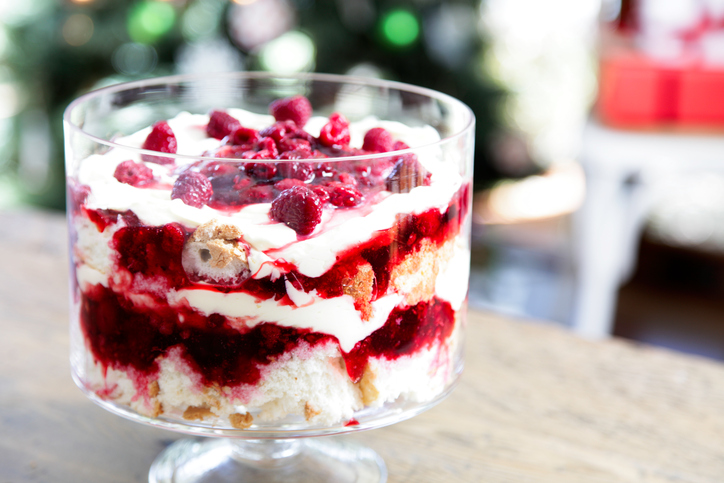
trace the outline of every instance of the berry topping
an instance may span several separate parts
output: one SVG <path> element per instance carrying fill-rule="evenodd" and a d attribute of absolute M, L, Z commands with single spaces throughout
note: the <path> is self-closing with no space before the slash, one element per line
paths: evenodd
<path fill-rule="evenodd" d="M 279 174 L 285 178 L 292 178 L 296 180 L 307 181 L 311 181 L 314 177 L 313 166 L 308 163 L 298 162 L 288 162 L 286 163 L 278 163 L 277 166 Z M 296 151 L 291 151 L 288 153 L 293 153 Z M 294 159 L 293 157 L 288 159 Z"/>
<path fill-rule="evenodd" d="M 209 122 L 206 127 L 206 131 L 209 137 L 212 137 L 217 139 L 221 139 L 236 131 L 241 125 L 239 121 L 224 111 L 218 111 L 216 110 L 211 112 Z"/>
<path fill-rule="evenodd" d="M 143 149 L 172 154 L 176 153 L 177 149 L 177 140 L 172 130 L 166 121 L 160 121 L 153 125 L 152 130 L 142 145 Z M 142 156 L 143 161 L 152 162 L 159 164 L 169 164 L 174 162 L 172 158 L 147 155 Z"/>
<path fill-rule="evenodd" d="M 179 176 L 173 186 L 171 197 L 173 199 L 180 199 L 186 204 L 193 207 L 200 208 L 206 204 L 211 198 L 213 194 L 212 184 L 207 177 L 200 173 L 192 171 L 186 171 Z"/>
<path fill-rule="evenodd" d="M 148 167 L 142 163 L 137 163 L 131 160 L 127 160 L 120 163 L 115 169 L 114 176 L 119 182 L 128 184 L 137 187 L 142 185 L 153 179 L 153 171 Z"/>
<path fill-rule="evenodd" d="M 366 151 L 379 152 L 387 152 L 392 150 L 394 145 L 394 141 L 391 134 L 383 128 L 371 128 L 365 135 L 362 149 Z"/>
<path fill-rule="evenodd" d="M 314 185 L 310 187 L 315 194 L 319 197 L 321 203 L 323 204 L 330 200 L 330 196 L 328 190 L 325 186 L 315 185 Z"/>
<path fill-rule="evenodd" d="M 329 122 L 322 127 L 319 137 L 320 144 L 330 147 L 345 147 L 349 144 L 350 140 L 349 123 L 345 117 L 338 113 L 333 113 L 329 118 Z"/>
<path fill-rule="evenodd" d="M 245 169 L 246 173 L 256 179 L 261 180 L 270 180 L 275 177 L 277 172 L 277 168 L 275 164 L 269 163 L 247 163 Z"/>
<path fill-rule="evenodd" d="M 296 137 L 297 127 L 293 121 L 279 121 L 259 132 L 260 136 L 265 137 L 270 137 L 277 142 L 286 137 Z"/>
<path fill-rule="evenodd" d="M 430 177 L 430 173 L 419 163 L 414 155 L 408 155 L 402 157 L 395 165 L 386 180 L 386 188 L 394 193 L 407 193 L 412 189 L 418 186 L 429 184 Z"/>
<path fill-rule="evenodd" d="M 297 150 L 301 150 L 308 151 L 311 156 L 311 143 L 304 139 L 295 138 L 291 137 L 284 137 L 279 142 L 279 150 L 282 152 Z"/>
<path fill-rule="evenodd" d="M 355 187 L 336 182 L 333 182 L 326 186 L 328 192 L 330 196 L 330 203 L 338 207 L 345 208 L 354 207 L 360 204 L 362 200 L 362 195 Z"/>
<path fill-rule="evenodd" d="M 295 186 L 282 192 L 272 203 L 271 209 L 269 213 L 271 219 L 281 222 L 293 229 L 300 235 L 308 235 L 312 233 L 321 220 L 322 216 L 322 203 L 318 195 L 313 191 L 305 186 Z"/>
<path fill-rule="evenodd" d="M 274 185 L 274 188 L 279 191 L 283 191 L 288 189 L 294 186 L 304 186 L 305 184 L 304 182 L 298 179 L 289 178 L 285 178 L 276 182 Z"/>
<path fill-rule="evenodd" d="M 299 127 L 303 127 L 311 116 L 312 112 L 312 108 L 311 104 L 307 98 L 302 96 L 295 96 L 287 98 L 279 99 L 271 103 L 269 110 L 277 121 L 293 121 Z"/>
<path fill-rule="evenodd" d="M 260 138 L 259 132 L 253 129 L 240 126 L 231 133 L 231 142 L 236 145 L 251 144 L 258 142 Z"/>
<path fill-rule="evenodd" d="M 271 202 L 274 198 L 274 194 L 273 187 L 268 185 L 255 185 L 240 191 L 239 196 L 239 201 L 241 204 L 264 203 Z"/>

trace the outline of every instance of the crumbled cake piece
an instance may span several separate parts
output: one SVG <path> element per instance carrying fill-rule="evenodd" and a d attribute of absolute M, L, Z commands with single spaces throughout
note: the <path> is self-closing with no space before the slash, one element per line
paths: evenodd
<path fill-rule="evenodd" d="M 240 429 L 246 429 L 250 427 L 253 422 L 253 416 L 249 413 L 239 414 L 241 413 L 234 413 L 229 416 L 229 421 L 231 425 L 235 428 Z"/>
<path fill-rule="evenodd" d="M 160 389 L 159 384 L 157 380 L 150 382 L 148 388 L 149 398 L 153 398 L 157 397 L 160 391 Z"/>
<path fill-rule="evenodd" d="M 369 406 L 379 398 L 379 392 L 375 385 L 376 374 L 374 373 L 369 364 L 365 368 L 363 375 L 359 382 L 359 387 L 362 394 L 362 399 L 365 406 Z"/>
<path fill-rule="evenodd" d="M 225 285 L 234 285 L 240 283 L 250 276 L 247 254 L 248 246 L 240 240 L 243 236 L 238 227 L 213 219 L 197 228 L 185 243 L 182 259 L 183 266 L 191 279 L 212 284 Z"/>
<path fill-rule="evenodd" d="M 203 420 L 208 417 L 213 417 L 214 415 L 208 407 L 198 406 L 188 406 L 184 412 L 182 417 L 187 420 Z"/>
<path fill-rule="evenodd" d="M 405 294 L 405 301 L 408 305 L 412 306 L 422 301 L 430 300 L 435 295 L 435 282 L 441 267 L 453 257 L 454 241 L 449 241 L 439 247 L 429 240 L 425 239 L 421 242 L 419 250 L 406 256 L 392 271 L 390 277 L 391 285 L 399 292 Z"/>
<path fill-rule="evenodd" d="M 342 281 L 343 293 L 352 296 L 355 300 L 356 307 L 360 310 L 363 320 L 369 320 L 372 314 L 372 310 L 371 301 L 374 288 L 375 276 L 371 264 L 367 263 L 362 263 L 357 268 L 357 272 L 353 277 L 347 278 Z"/>
<path fill-rule="evenodd" d="M 321 411 L 317 409 L 312 405 L 308 402 L 306 402 L 304 408 L 304 412 L 305 420 L 309 421 L 316 416 L 322 413 L 321 412 Z"/>

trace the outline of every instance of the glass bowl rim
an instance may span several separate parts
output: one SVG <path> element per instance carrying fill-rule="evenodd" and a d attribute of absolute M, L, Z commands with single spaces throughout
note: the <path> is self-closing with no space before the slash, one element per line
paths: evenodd
<path fill-rule="evenodd" d="M 398 156 L 447 144 L 469 132 L 475 124 L 475 116 L 469 106 L 452 96 L 430 89 L 400 82 L 381 79 L 321 73 L 281 74 L 252 71 L 215 73 L 214 78 L 227 78 L 266 79 L 320 81 L 341 84 L 345 83 L 366 86 L 391 88 L 428 97 L 456 107 L 462 111 L 466 117 L 464 124 L 458 131 L 436 141 L 402 150 L 341 157 L 296 159 L 292 160 L 269 160 L 275 162 L 319 162 L 366 161 L 393 156 Z M 190 82 L 210 78 L 210 74 L 183 74 L 177 75 L 156 77 L 140 80 L 115 84 L 90 91 L 73 100 L 64 111 L 63 120 L 66 128 L 71 130 L 98 144 L 142 155 L 150 155 L 185 160 L 227 162 L 247 162 L 251 160 L 170 153 L 166 153 L 127 146 L 90 134 L 71 120 L 71 113 L 84 103 L 102 95 L 115 93 L 128 90 L 163 84 Z"/>

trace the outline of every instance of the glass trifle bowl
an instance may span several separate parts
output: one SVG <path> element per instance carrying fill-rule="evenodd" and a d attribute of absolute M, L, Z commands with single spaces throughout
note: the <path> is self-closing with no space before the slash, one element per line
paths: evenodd
<path fill-rule="evenodd" d="M 71 363 L 74 380 L 90 399 L 111 412 L 142 423 L 189 434 L 218 438 L 179 440 L 164 451 L 151 468 L 149 481 L 386 481 L 384 462 L 372 451 L 337 438 L 307 438 L 376 428 L 405 420 L 437 404 L 451 392 L 461 371 L 470 252 L 470 214 L 474 118 L 468 107 L 447 95 L 401 83 L 327 75 L 276 76 L 258 72 L 168 77 L 112 86 L 82 96 L 69 106 L 64 115 L 71 263 Z"/>

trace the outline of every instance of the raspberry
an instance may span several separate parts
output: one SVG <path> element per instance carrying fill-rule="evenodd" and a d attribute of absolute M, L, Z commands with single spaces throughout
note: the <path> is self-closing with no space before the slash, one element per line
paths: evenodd
<path fill-rule="evenodd" d="M 233 188 L 236 190 L 240 190 L 251 187 L 255 181 L 245 175 L 237 175 L 233 180 Z"/>
<path fill-rule="evenodd" d="M 340 173 L 339 174 L 339 179 L 341 183 L 348 185 L 355 186 L 357 185 L 357 181 L 354 177 L 354 176 L 348 173 L 344 172 Z"/>
<path fill-rule="evenodd" d="M 399 150 L 409 149 L 409 145 L 408 145 L 402 141 L 396 141 L 394 144 L 392 149 L 396 151 Z"/>
<path fill-rule="evenodd" d="M 397 162 L 386 180 L 386 188 L 394 193 L 406 193 L 415 187 L 429 184 L 430 174 L 417 160 L 416 156 L 404 156 Z"/>
<path fill-rule="evenodd" d="M 309 163 L 295 162 L 288 162 L 286 163 L 277 163 L 278 173 L 284 178 L 291 178 L 303 181 L 311 181 L 314 177 L 313 167 Z"/>
<path fill-rule="evenodd" d="M 321 203 L 323 204 L 329 201 L 330 197 L 329 193 L 326 187 L 324 186 L 315 185 L 310 187 L 315 194 L 319 197 Z"/>
<path fill-rule="evenodd" d="M 294 150 L 282 152 L 277 159 L 286 160 L 307 159 L 314 158 L 313 154 L 311 150 L 301 149 L 297 149 L 299 150 Z"/>
<path fill-rule="evenodd" d="M 192 171 L 186 171 L 180 175 L 174 183 L 171 195 L 171 199 L 180 199 L 186 204 L 193 207 L 200 208 L 205 205 L 209 201 L 213 194 L 213 188 L 211 182 L 203 174 Z"/>
<path fill-rule="evenodd" d="M 279 99 L 271 103 L 268 109 L 277 121 L 293 121 L 299 128 L 303 127 L 311 116 L 312 112 L 312 108 L 311 104 L 307 98 L 302 96 L 295 96 L 286 98 Z"/>
<path fill-rule="evenodd" d="M 295 138 L 291 137 L 284 137 L 279 142 L 279 151 L 284 152 L 295 150 L 307 150 L 311 155 L 311 143 L 304 139 Z"/>
<path fill-rule="evenodd" d="M 394 145 L 394 141 L 391 134 L 383 128 L 371 128 L 365 135 L 362 149 L 366 151 L 379 152 L 387 152 L 392 150 Z"/>
<path fill-rule="evenodd" d="M 269 214 L 272 219 L 283 223 L 295 230 L 300 235 L 308 235 L 312 233 L 321 220 L 322 216 L 322 203 L 318 195 L 313 191 L 305 186 L 295 186 L 291 188 L 283 191 L 272 203 Z"/>
<path fill-rule="evenodd" d="M 347 208 L 359 205 L 362 201 L 362 194 L 354 187 L 337 182 L 331 182 L 326 188 L 330 196 L 330 203 L 338 207 Z"/>
<path fill-rule="evenodd" d="M 211 112 L 209 122 L 206 127 L 206 131 L 209 137 L 212 137 L 217 139 L 221 139 L 227 136 L 241 127 L 240 121 L 223 111 L 215 111 L 217 110 Z"/>
<path fill-rule="evenodd" d="M 292 121 L 279 121 L 264 129 L 259 132 L 260 136 L 265 137 L 271 137 L 274 141 L 279 142 L 282 138 L 290 136 L 296 134 L 297 130 L 296 124 Z"/>
<path fill-rule="evenodd" d="M 231 142 L 236 145 L 251 144 L 258 142 L 260 138 L 259 132 L 253 129 L 240 126 L 231 133 Z"/>
<path fill-rule="evenodd" d="M 142 185 L 153 179 L 153 171 L 148 167 L 142 163 L 137 163 L 131 160 L 127 160 L 118 164 L 113 175 L 119 182 L 128 184 L 137 187 Z"/>
<path fill-rule="evenodd" d="M 345 117 L 338 113 L 333 113 L 329 118 L 329 122 L 322 127 L 319 137 L 320 144 L 330 147 L 344 147 L 348 145 L 350 141 L 349 123 Z"/>
<path fill-rule="evenodd" d="M 143 143 L 142 148 L 148 150 L 174 154 L 177 150 L 177 142 L 174 133 L 166 121 L 160 121 L 153 125 L 151 132 Z M 152 162 L 159 164 L 170 164 L 174 162 L 172 158 L 147 155 L 142 155 L 143 161 Z"/>
<path fill-rule="evenodd" d="M 254 144 L 244 144 L 240 145 L 228 145 L 222 146 L 215 151 L 211 152 L 204 153 L 204 156 L 210 156 L 219 158 L 238 159 L 242 159 L 244 154 L 249 151 L 253 152 L 254 148 Z"/>
<path fill-rule="evenodd" d="M 314 168 L 314 173 L 317 178 L 331 178 L 335 176 L 337 172 L 330 163 L 320 163 Z"/>
<path fill-rule="evenodd" d="M 298 179 L 289 178 L 285 178 L 276 182 L 273 187 L 279 191 L 283 191 L 290 188 L 294 186 L 304 186 L 305 184 L 304 182 Z"/>
<path fill-rule="evenodd" d="M 242 204 L 261 203 L 271 202 L 274 198 L 274 192 L 272 186 L 266 185 L 256 185 L 239 192 L 239 200 Z"/>
<path fill-rule="evenodd" d="M 261 180 L 270 180 L 275 177 L 277 172 L 277 168 L 275 164 L 269 163 L 247 163 L 245 169 L 246 173 L 256 179 Z"/>
<path fill-rule="evenodd" d="M 211 179 L 218 177 L 229 175 L 233 175 L 239 172 L 240 168 L 240 163 L 236 162 L 226 162 L 206 161 L 195 165 L 199 167 L 199 172 L 208 178 Z"/>

